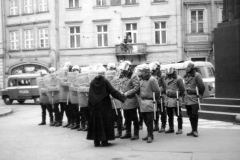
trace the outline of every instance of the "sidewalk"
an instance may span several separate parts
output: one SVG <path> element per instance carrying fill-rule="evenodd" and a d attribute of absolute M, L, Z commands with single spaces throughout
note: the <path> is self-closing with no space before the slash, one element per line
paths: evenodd
<path fill-rule="evenodd" d="M 7 115 L 12 113 L 13 111 L 11 107 L 4 106 L 0 106 L 0 117 L 3 116 Z"/>

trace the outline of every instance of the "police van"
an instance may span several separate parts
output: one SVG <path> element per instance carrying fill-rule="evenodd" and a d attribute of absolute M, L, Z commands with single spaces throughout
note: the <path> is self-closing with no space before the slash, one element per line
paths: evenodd
<path fill-rule="evenodd" d="M 38 87 L 36 82 L 36 78 L 42 76 L 39 74 L 22 74 L 20 75 L 12 75 L 8 77 L 7 88 L 2 90 L 1 91 L 2 95 L 2 99 L 3 99 L 5 104 L 8 105 L 12 104 L 14 100 L 16 100 L 21 104 L 22 104 L 26 101 L 24 100 L 33 99 L 36 105 L 37 104 L 39 103 L 39 94 Z"/>
<path fill-rule="evenodd" d="M 202 75 L 202 77 L 205 87 L 205 91 L 203 97 L 210 97 L 215 96 L 215 78 L 214 71 L 215 73 L 214 67 L 210 62 L 198 61 L 194 62 L 195 70 Z M 162 64 L 161 67 L 161 71 L 164 72 L 165 72 L 165 70 L 168 66 L 172 66 L 177 71 L 178 75 L 180 75 L 182 78 L 186 73 L 185 68 L 186 68 L 189 62 L 190 61 L 186 61 L 184 62 L 176 63 L 166 64 Z"/>

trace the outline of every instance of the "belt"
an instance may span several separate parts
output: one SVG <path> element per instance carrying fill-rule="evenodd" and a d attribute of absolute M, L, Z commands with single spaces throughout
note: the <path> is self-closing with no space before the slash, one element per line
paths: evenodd
<path fill-rule="evenodd" d="M 142 100 L 153 100 L 153 98 L 142 98 Z"/>

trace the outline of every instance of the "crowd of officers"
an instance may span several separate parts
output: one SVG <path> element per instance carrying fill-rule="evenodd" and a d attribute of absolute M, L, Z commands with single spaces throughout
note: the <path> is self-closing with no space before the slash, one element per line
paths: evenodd
<path fill-rule="evenodd" d="M 139 139 L 139 130 L 142 130 L 144 121 L 147 128 L 147 136 L 141 139 L 148 142 L 146 143 L 151 143 L 154 138 L 153 132 L 156 131 L 160 133 L 174 133 L 174 113 L 177 117 L 178 127 L 176 134 L 178 135 L 183 133 L 182 128 L 183 123 L 181 110 L 183 105 L 185 105 L 192 129 L 187 135 L 190 136 L 198 137 L 198 122 L 199 100 L 203 94 L 205 89 L 201 76 L 198 72 L 195 71 L 194 63 L 190 61 L 186 68 L 186 74 L 182 78 L 173 67 L 168 67 L 164 73 L 161 72 L 159 62 L 155 61 L 148 64 L 141 64 L 133 69 L 130 61 L 123 61 L 118 67 L 113 63 L 109 63 L 107 66 L 107 70 L 115 70 L 119 73 L 117 78 L 120 84 L 118 90 L 121 93 L 126 97 L 126 101 L 123 103 L 115 99 L 114 107 L 112 112 L 115 116 L 115 122 L 117 130 L 115 138 L 136 140 Z M 64 114 L 64 112 L 67 118 L 67 123 L 63 126 L 78 131 L 88 131 L 88 118 L 91 113 L 89 111 L 87 106 L 80 109 L 79 108 L 78 104 L 72 104 L 68 96 L 62 97 L 59 103 L 51 104 L 51 100 L 42 94 L 40 95 L 42 112 L 42 121 L 39 125 L 46 125 L 46 110 L 48 110 L 50 118 L 50 126 L 61 127 Z M 64 68 L 70 72 L 81 73 L 81 68 L 77 65 L 72 67 L 70 62 L 64 64 Z M 49 70 L 51 75 L 52 74 L 57 71 L 52 66 Z M 70 92 L 66 88 L 62 88 L 59 92 Z M 168 129 L 166 129 L 167 116 L 168 118 Z M 48 73 L 41 72 L 43 76 Z M 159 118 L 161 121 L 161 127 L 160 125 Z M 61 94 L 65 96 L 69 94 Z M 133 133 L 132 130 L 132 123 L 133 125 Z M 125 134 L 122 133 L 125 129 Z"/>

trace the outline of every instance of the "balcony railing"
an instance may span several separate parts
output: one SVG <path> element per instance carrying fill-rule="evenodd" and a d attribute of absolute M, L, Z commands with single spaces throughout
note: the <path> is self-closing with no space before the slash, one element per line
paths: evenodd
<path fill-rule="evenodd" d="M 146 61 L 146 54 L 147 56 L 146 49 L 146 44 L 144 43 L 137 43 L 133 44 L 120 44 L 116 45 L 116 55 L 118 59 L 119 60 L 122 56 L 125 61 L 125 56 L 132 56 L 137 55 L 139 57 L 139 61 L 141 61 L 141 56 L 142 54 L 145 58 Z"/>
<path fill-rule="evenodd" d="M 137 43 L 133 44 L 122 44 L 116 45 L 116 55 L 137 55 L 146 54 L 146 44 L 144 43 Z"/>

